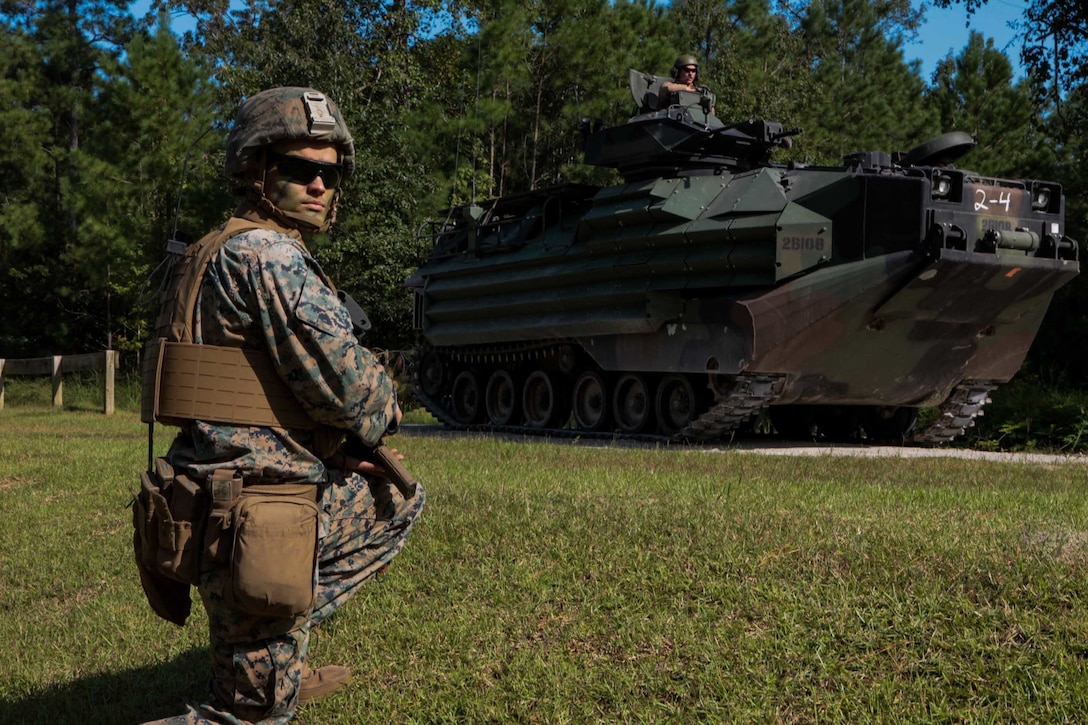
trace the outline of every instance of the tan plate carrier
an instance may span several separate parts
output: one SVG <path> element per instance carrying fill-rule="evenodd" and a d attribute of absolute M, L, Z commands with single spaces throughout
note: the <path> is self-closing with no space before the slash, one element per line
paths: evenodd
<path fill-rule="evenodd" d="M 276 371 L 268 354 L 264 351 L 193 343 L 192 323 L 205 271 L 215 253 L 233 236 L 266 226 L 267 221 L 258 211 L 236 216 L 189 247 L 175 266 L 169 287 L 163 297 L 156 325 L 159 337 L 145 344 L 142 366 L 141 421 L 150 424 L 154 422 L 182 426 L 195 419 L 218 423 L 305 429 L 317 428 L 318 424 L 306 413 Z M 295 238 L 298 232 L 280 230 Z"/>
<path fill-rule="evenodd" d="M 193 343 L 192 322 L 204 273 L 213 255 L 232 236 L 261 226 L 259 216 L 231 217 L 227 223 L 188 248 L 174 270 L 171 286 L 163 298 L 157 328 L 160 337 L 145 344 L 142 366 L 141 420 L 149 425 L 148 448 L 148 470 L 153 471 L 154 423 L 183 426 L 194 420 L 216 423 L 287 428 L 307 430 L 325 428 L 309 416 L 277 372 L 268 354 L 264 351 Z M 371 453 L 406 499 L 415 495 L 417 482 L 388 448 L 380 443 Z"/>
<path fill-rule="evenodd" d="M 146 423 L 158 422 L 169 425 L 183 425 L 193 420 L 223 423 L 302 429 L 314 429 L 318 425 L 303 409 L 287 386 L 278 376 L 267 353 L 247 349 L 169 341 L 160 337 L 148 342 L 144 350 L 142 377 L 141 420 Z"/>

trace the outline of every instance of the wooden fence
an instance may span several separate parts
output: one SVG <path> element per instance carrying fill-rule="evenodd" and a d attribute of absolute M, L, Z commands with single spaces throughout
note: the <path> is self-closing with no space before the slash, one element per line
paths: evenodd
<path fill-rule="evenodd" d="M 113 350 L 107 350 L 102 352 L 74 355 L 70 355 L 23 359 L 8 359 L 0 358 L 0 411 L 4 406 L 4 376 L 9 375 L 50 375 L 52 380 L 53 406 L 63 406 L 63 374 L 80 371 L 100 371 L 104 372 L 103 413 L 109 415 L 114 414 L 115 382 L 119 353 Z"/>

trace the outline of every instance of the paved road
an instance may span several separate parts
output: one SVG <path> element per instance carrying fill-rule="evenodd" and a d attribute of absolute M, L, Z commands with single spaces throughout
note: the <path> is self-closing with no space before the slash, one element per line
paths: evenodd
<path fill-rule="evenodd" d="M 692 448 L 710 452 L 723 451 L 783 456 L 826 456 L 904 458 L 956 458 L 974 460 L 987 460 L 1018 463 L 1088 465 L 1088 455 L 1065 455 L 1019 452 L 997 452 L 945 447 L 924 447 L 872 446 L 849 444 L 820 444 L 783 441 L 768 437 L 764 438 L 748 438 L 727 444 L 707 445 L 693 445 Z M 405 431 L 419 436 L 466 437 L 488 436 L 511 440 L 530 440 L 526 437 L 517 435 L 451 431 L 440 425 L 409 424 L 402 427 Z M 614 441 L 572 438 L 568 439 L 553 439 L 554 443 L 586 446 L 651 448 L 662 444 L 656 442 Z"/>
<path fill-rule="evenodd" d="M 831 445 L 818 445 L 777 441 L 761 442 L 746 442 L 733 446 L 732 450 L 770 455 L 793 456 L 817 456 L 821 455 L 865 457 L 912 458 L 956 458 L 974 460 L 987 460 L 1020 463 L 1075 464 L 1088 466 L 1088 455 L 1064 455 L 1018 452 L 997 452 L 945 447 L 921 447 L 871 446 L 841 444 Z"/>

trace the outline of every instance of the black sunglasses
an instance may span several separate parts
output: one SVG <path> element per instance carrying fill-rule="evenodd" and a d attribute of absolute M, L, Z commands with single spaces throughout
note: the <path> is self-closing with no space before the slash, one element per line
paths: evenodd
<path fill-rule="evenodd" d="M 683 67 L 681 70 L 694 73 L 697 72 L 698 68 L 693 66 L 689 66 L 687 67 Z"/>
<path fill-rule="evenodd" d="M 334 189 L 338 187 L 342 178 L 343 168 L 342 163 L 330 163 L 315 161 L 297 156 L 269 152 L 267 156 L 268 160 L 274 163 L 279 174 L 291 181 L 305 186 L 309 185 L 316 178 L 320 176 L 326 188 Z"/>

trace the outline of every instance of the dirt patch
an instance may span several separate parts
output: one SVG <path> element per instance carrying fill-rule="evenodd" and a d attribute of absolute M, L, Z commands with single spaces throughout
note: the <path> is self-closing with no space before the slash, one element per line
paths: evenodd
<path fill-rule="evenodd" d="M 32 480 L 28 478 L 18 477 L 10 477 L 6 478 L 0 478 L 0 491 L 16 488 L 32 484 Z"/>
<path fill-rule="evenodd" d="M 1070 531 L 1063 532 L 1049 531 L 1035 531 L 1024 535 L 1024 542 L 1027 546 L 1043 555 L 1052 557 L 1065 563 L 1082 565 L 1088 563 L 1088 532 Z"/>

